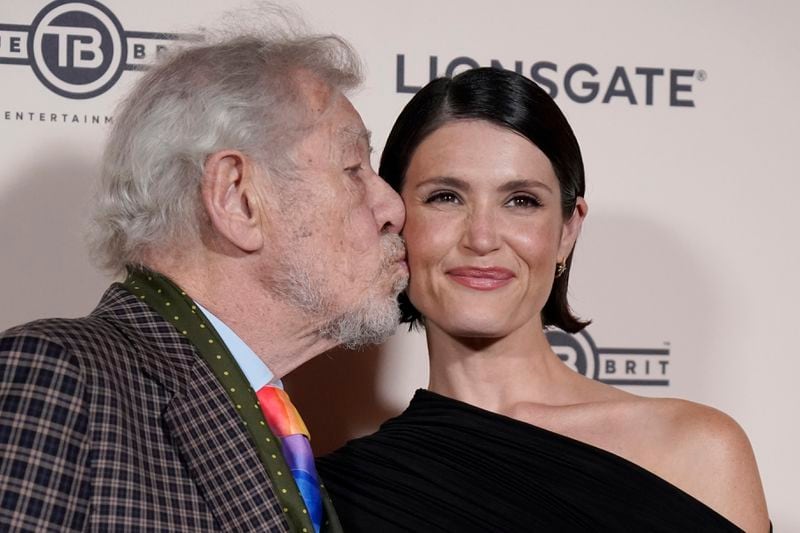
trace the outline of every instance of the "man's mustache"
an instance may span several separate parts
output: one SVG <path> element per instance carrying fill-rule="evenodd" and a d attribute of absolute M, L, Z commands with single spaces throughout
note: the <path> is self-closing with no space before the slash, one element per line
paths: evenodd
<path fill-rule="evenodd" d="M 381 244 L 384 254 L 383 267 L 387 268 L 393 265 L 397 262 L 405 259 L 406 253 L 405 241 L 402 236 L 392 233 L 386 233 L 381 239 Z"/>

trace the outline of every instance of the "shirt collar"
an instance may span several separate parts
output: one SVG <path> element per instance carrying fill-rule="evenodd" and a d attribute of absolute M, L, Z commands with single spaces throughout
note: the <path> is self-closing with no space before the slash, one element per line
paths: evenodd
<path fill-rule="evenodd" d="M 195 302 L 215 329 L 234 358 L 254 391 L 259 391 L 264 385 L 270 385 L 283 389 L 282 382 L 241 338 L 221 320 L 199 303 Z"/>

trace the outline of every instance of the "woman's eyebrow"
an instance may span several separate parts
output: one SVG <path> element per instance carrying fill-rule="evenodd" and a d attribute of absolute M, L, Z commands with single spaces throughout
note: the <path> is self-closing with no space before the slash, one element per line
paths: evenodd
<path fill-rule="evenodd" d="M 435 176 L 422 181 L 417 186 L 417 188 L 424 186 L 432 185 L 455 188 L 466 191 L 469 191 L 471 187 L 467 181 L 457 178 L 449 176 Z"/>
<path fill-rule="evenodd" d="M 545 183 L 541 181 L 533 179 L 515 179 L 506 182 L 497 188 L 501 192 L 512 192 L 519 189 L 538 188 L 542 188 L 549 192 L 552 192 L 551 187 Z"/>

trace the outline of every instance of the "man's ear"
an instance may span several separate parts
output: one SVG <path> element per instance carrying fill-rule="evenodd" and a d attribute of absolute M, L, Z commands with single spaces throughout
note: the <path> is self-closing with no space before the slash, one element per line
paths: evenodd
<path fill-rule="evenodd" d="M 211 154 L 206 160 L 201 188 L 202 200 L 214 231 L 219 235 L 244 252 L 253 252 L 261 249 L 264 243 L 262 228 L 263 206 L 260 201 L 258 186 L 259 178 L 254 164 L 241 152 L 234 150 L 226 150 Z"/>
<path fill-rule="evenodd" d="M 576 204 L 570 219 L 565 220 L 562 230 L 561 239 L 559 247 L 558 262 L 565 261 L 573 248 L 579 234 L 584 220 L 588 212 L 588 206 L 583 197 L 577 197 Z"/>

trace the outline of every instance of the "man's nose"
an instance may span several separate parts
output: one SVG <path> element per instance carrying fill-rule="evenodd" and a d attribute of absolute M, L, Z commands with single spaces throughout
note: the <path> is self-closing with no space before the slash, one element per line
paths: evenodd
<path fill-rule="evenodd" d="M 371 207 L 376 222 L 381 231 L 399 234 L 405 222 L 405 208 L 400 195 L 391 188 L 386 181 L 375 173 L 372 181 Z"/>

